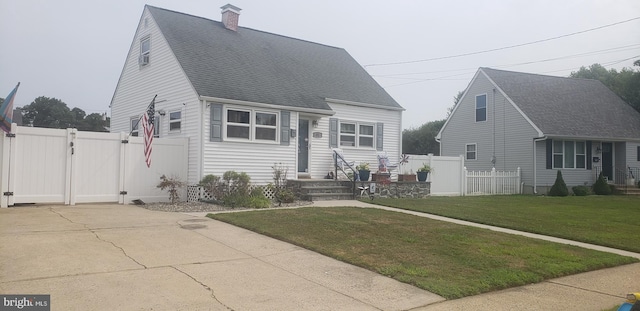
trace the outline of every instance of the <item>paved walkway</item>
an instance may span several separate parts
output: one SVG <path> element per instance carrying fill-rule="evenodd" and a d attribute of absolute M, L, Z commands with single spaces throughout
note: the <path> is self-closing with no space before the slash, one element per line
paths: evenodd
<path fill-rule="evenodd" d="M 409 310 L 601 310 L 621 303 L 625 293 L 640 290 L 640 263 L 575 275 L 526 286 L 450 301 L 433 294 L 371 272 L 259 234 L 193 214 L 154 212 L 130 205 L 78 205 L 80 206 L 30 207 L 0 209 L 0 294 L 51 294 L 52 310 Z M 316 206 L 353 206 L 383 208 L 356 201 L 316 202 Z M 419 213 L 419 216 L 436 217 Z"/>

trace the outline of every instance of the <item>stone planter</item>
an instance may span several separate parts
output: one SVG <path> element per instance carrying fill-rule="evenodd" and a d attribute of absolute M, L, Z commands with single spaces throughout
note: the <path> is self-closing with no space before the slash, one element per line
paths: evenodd
<path fill-rule="evenodd" d="M 399 174 L 398 177 L 398 181 L 411 182 L 415 182 L 416 180 L 416 175 L 414 174 Z"/>

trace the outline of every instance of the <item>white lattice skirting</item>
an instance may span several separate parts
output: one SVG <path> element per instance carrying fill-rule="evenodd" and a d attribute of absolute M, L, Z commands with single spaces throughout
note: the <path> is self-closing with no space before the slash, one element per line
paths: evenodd
<path fill-rule="evenodd" d="M 215 200 L 214 196 L 207 191 L 204 187 L 196 185 L 187 186 L 187 202 L 197 202 L 201 200 Z M 275 195 L 273 187 L 260 186 L 256 185 L 250 185 L 250 192 L 257 188 L 261 189 L 265 197 L 271 200 L 275 200 Z"/>

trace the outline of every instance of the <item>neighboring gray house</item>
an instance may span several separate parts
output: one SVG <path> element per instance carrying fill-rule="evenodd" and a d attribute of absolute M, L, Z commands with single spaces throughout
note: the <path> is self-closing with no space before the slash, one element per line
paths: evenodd
<path fill-rule="evenodd" d="M 613 183 L 623 184 L 633 175 L 637 182 L 640 165 L 640 114 L 598 80 L 567 78 L 480 68 L 475 75 L 436 138 L 440 143 L 440 151 L 443 156 L 465 155 L 465 165 L 470 170 L 490 170 L 493 166 L 498 170 L 515 170 L 521 168 L 525 193 L 545 193 L 555 181 L 557 170 L 561 170 L 567 186 L 592 185 L 600 171 Z"/>
<path fill-rule="evenodd" d="M 139 133 L 135 125 L 154 95 L 158 95 L 156 107 L 157 137 L 189 137 L 189 183 L 196 183 L 206 174 L 220 175 L 229 170 L 248 173 L 255 183 L 262 184 L 272 181 L 272 165 L 281 163 L 289 169 L 289 178 L 323 178 L 332 168 L 332 148 L 341 147 L 348 161 L 376 163 L 376 152 L 384 151 L 392 158 L 399 158 L 401 151 L 402 107 L 343 49 L 238 26 L 239 8 L 229 5 L 222 6 L 222 22 L 146 5 L 142 14 L 111 103 L 111 132 Z"/>

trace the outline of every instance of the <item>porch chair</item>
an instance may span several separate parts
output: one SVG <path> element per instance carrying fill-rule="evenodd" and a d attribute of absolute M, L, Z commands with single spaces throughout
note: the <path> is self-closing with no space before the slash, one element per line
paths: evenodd
<path fill-rule="evenodd" d="M 377 153 L 378 165 L 379 171 L 384 172 L 389 172 L 389 173 L 393 170 L 397 169 L 399 164 L 398 162 L 391 162 L 389 159 L 388 155 L 383 151 L 384 152 L 379 152 Z"/>

